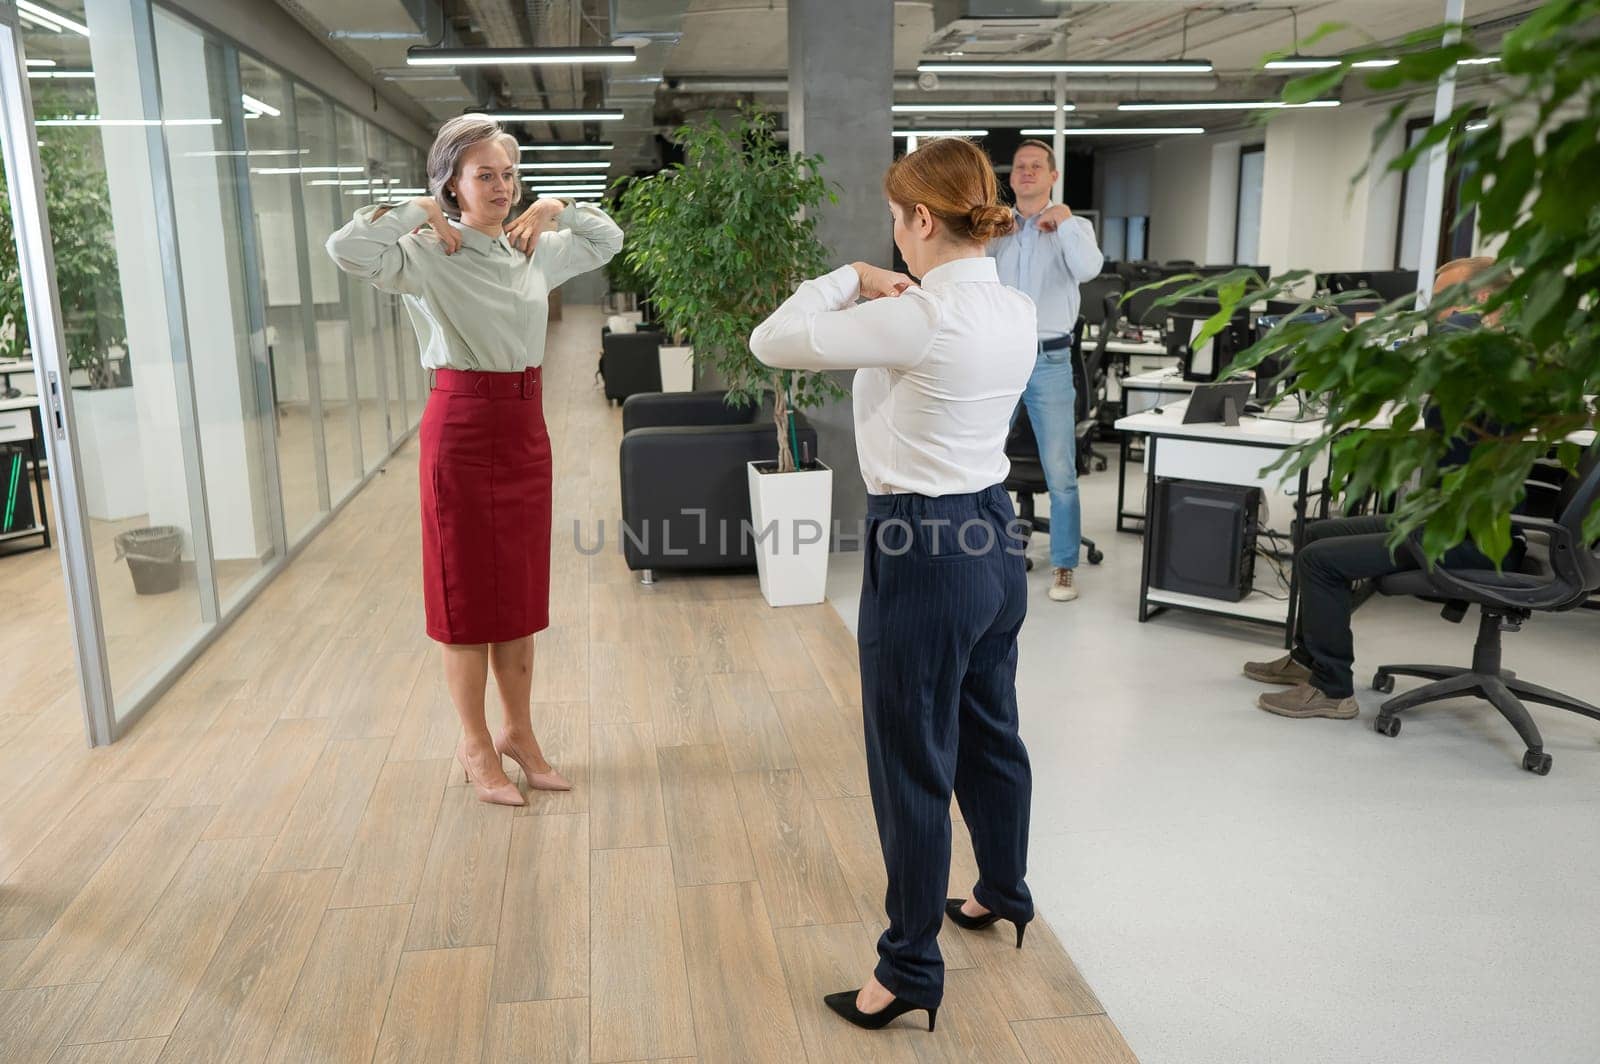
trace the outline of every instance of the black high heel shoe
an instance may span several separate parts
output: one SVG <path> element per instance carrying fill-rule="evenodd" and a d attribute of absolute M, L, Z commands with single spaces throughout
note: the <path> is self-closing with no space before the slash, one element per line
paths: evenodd
<path fill-rule="evenodd" d="M 854 1005 L 860 989 L 827 994 L 823 999 L 829 1008 L 851 1023 L 864 1029 L 879 1030 L 903 1014 L 925 1008 L 928 1015 L 928 1032 L 934 1031 L 938 1007 L 920 1006 L 895 998 L 881 1011 L 874 1013 L 863 1013 Z"/>
<path fill-rule="evenodd" d="M 945 910 L 950 920 L 962 928 L 970 930 L 980 930 L 988 927 L 1001 919 L 1007 919 L 992 911 L 976 918 L 962 912 L 963 899 L 947 899 Z M 1011 921 L 1016 927 L 1016 948 L 1022 948 L 1025 930 L 1028 921 Z"/>

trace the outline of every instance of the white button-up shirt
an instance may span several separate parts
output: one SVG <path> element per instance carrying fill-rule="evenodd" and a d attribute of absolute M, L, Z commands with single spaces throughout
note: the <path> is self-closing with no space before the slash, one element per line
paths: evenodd
<path fill-rule="evenodd" d="M 989 253 L 995 257 L 999 279 L 1030 296 L 1038 308 L 1039 328 L 1043 336 L 1070 335 L 1074 329 L 1081 305 L 1080 284 L 1098 275 L 1105 259 L 1097 245 L 1092 224 L 1087 219 L 1075 216 L 1066 220 L 1053 233 L 1039 229 L 1038 220 L 1043 210 L 1027 219 L 1014 210 L 1017 226 L 1012 233 L 989 243 Z"/>
<path fill-rule="evenodd" d="M 751 335 L 750 348 L 764 364 L 778 368 L 825 370 L 854 369 L 853 409 L 862 477 L 870 494 L 911 493 L 933 496 L 976 492 L 1003 481 L 1010 470 L 1003 448 L 1016 406 L 1034 366 L 1038 349 L 1035 310 L 1030 298 L 1000 283 L 993 258 L 975 257 L 953 260 L 928 271 L 919 287 L 857 305 L 860 279 L 849 265 L 805 283 Z"/>

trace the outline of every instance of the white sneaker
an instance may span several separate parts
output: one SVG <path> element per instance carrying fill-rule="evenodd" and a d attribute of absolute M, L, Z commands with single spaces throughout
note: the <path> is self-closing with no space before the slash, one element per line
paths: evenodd
<path fill-rule="evenodd" d="M 1054 601 L 1061 602 L 1073 601 L 1079 597 L 1079 593 L 1074 584 L 1074 570 L 1067 568 L 1054 568 L 1054 581 L 1048 592 L 1049 598 Z"/>

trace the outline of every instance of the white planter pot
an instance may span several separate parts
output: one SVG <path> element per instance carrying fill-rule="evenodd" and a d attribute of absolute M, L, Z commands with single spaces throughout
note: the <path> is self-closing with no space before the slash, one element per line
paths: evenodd
<path fill-rule="evenodd" d="M 688 392 L 694 390 L 693 348 L 686 346 L 673 346 L 663 345 L 659 350 L 659 361 L 663 392 Z"/>
<path fill-rule="evenodd" d="M 146 495 L 141 442 L 134 387 L 97 390 L 74 390 L 72 398 L 79 445 L 82 451 L 80 462 L 89 517 L 94 519 L 115 521 L 147 514 L 149 507 Z"/>
<path fill-rule="evenodd" d="M 760 587 L 767 604 L 774 607 L 821 603 L 825 598 L 831 527 L 831 469 L 817 461 L 812 469 L 786 473 L 762 473 L 758 467 L 774 468 L 774 463 L 751 463 L 747 468 Z"/>

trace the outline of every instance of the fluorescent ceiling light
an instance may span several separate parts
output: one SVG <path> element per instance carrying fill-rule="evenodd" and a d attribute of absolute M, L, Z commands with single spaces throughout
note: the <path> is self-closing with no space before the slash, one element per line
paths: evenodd
<path fill-rule="evenodd" d="M 247 109 L 258 114 L 263 114 L 273 117 L 281 117 L 280 110 L 248 94 L 241 94 L 242 105 Z"/>
<path fill-rule="evenodd" d="M 319 173 L 361 173 L 364 169 L 359 164 L 348 166 L 325 166 L 252 168 L 250 173 L 268 175 Z"/>
<path fill-rule="evenodd" d="M 64 14 L 58 14 L 29 0 L 16 0 L 16 9 L 22 14 L 29 14 L 35 19 L 41 19 L 64 29 L 68 29 L 82 37 L 90 36 L 90 28 L 81 22 L 74 22 Z"/>
<path fill-rule="evenodd" d="M 636 62 L 637 56 L 633 49 L 624 47 L 483 48 L 438 48 L 413 45 L 407 52 L 407 65 L 416 66 L 617 64 Z"/>
<path fill-rule="evenodd" d="M 918 113 L 939 114 L 962 113 L 1051 113 L 1057 110 L 1056 105 L 1051 103 L 916 103 L 912 104 L 894 104 L 891 109 L 895 113 Z M 1066 111 L 1076 111 L 1076 105 L 1068 103 L 1060 109 Z"/>
<path fill-rule="evenodd" d="M 528 110 L 509 111 L 475 112 L 496 121 L 521 122 L 607 121 L 620 120 L 625 117 L 623 111 L 542 111 Z"/>
<path fill-rule="evenodd" d="M 26 76 L 31 79 L 91 79 L 95 76 L 93 70 L 29 70 Z"/>
<path fill-rule="evenodd" d="M 557 151 L 613 151 L 614 145 L 610 143 L 596 143 L 592 144 L 576 143 L 546 143 L 542 144 L 524 144 L 519 146 L 520 152 Z"/>
<path fill-rule="evenodd" d="M 1458 61 L 1457 66 L 1487 65 L 1500 62 L 1500 56 L 1491 55 L 1469 58 Z"/>
<path fill-rule="evenodd" d="M 71 30 L 85 37 L 90 37 L 90 31 L 85 25 L 29 0 L 17 0 L 18 13 L 30 16 L 37 21 L 43 21 L 59 29 Z"/>
<path fill-rule="evenodd" d="M 161 125 L 170 126 L 213 126 L 222 124 L 222 118 L 198 118 L 159 120 L 149 119 L 108 119 L 93 115 L 78 115 L 74 116 L 36 120 L 35 125 L 41 127 L 57 126 L 146 127 Z"/>
<path fill-rule="evenodd" d="M 36 58 L 31 58 L 26 60 L 27 67 L 53 67 L 57 66 L 57 62 L 52 59 Z"/>
<path fill-rule="evenodd" d="M 610 160 L 574 160 L 572 161 L 540 162 L 523 162 L 518 164 L 518 168 L 525 171 L 530 170 L 608 170 L 612 164 Z"/>
<path fill-rule="evenodd" d="M 1271 60 L 1264 65 L 1266 70 L 1296 70 L 1327 69 L 1339 66 L 1344 61 L 1337 57 L 1290 56 L 1280 59 Z M 1351 67 L 1357 69 L 1370 69 L 1391 67 L 1398 64 L 1399 58 L 1375 58 L 1352 62 Z"/>
<path fill-rule="evenodd" d="M 914 137 L 921 138 L 944 137 L 985 137 L 990 132 L 986 129 L 908 129 L 893 131 L 893 137 Z"/>
<path fill-rule="evenodd" d="M 64 31 L 57 23 L 47 21 L 25 11 L 19 11 L 19 18 L 22 23 L 59 34 Z"/>
<path fill-rule="evenodd" d="M 221 150 L 184 152 L 185 157 L 252 157 L 290 156 L 310 154 L 309 147 L 299 149 L 263 149 L 247 150 Z"/>
<path fill-rule="evenodd" d="M 603 189 L 609 186 L 610 182 L 606 181 L 586 181 L 554 179 L 556 180 L 531 181 L 527 183 L 528 187 L 537 190 L 566 189 L 570 188 L 593 189 Z"/>
<path fill-rule="evenodd" d="M 1210 60 L 1191 60 L 1119 61 L 930 61 L 919 63 L 917 72 L 936 73 L 967 73 L 1112 75 L 1127 74 L 1184 74 L 1213 72 Z"/>
<path fill-rule="evenodd" d="M 1103 127 L 1095 128 L 1083 127 L 1063 129 L 1062 133 L 1066 136 L 1126 136 L 1149 135 L 1198 135 L 1207 132 L 1203 127 L 1178 127 Z M 1055 131 L 1049 128 L 1021 129 L 1021 134 L 1025 136 L 1046 136 L 1053 135 Z"/>
<path fill-rule="evenodd" d="M 1465 131 L 1472 132 L 1478 132 L 1488 128 L 1489 124 L 1486 120 L 1470 121 L 1464 127 Z"/>
<path fill-rule="evenodd" d="M 375 192 L 387 197 L 400 196 L 418 196 L 427 194 L 428 190 L 424 189 L 395 188 L 391 187 L 380 189 L 347 189 L 342 192 L 344 196 L 368 196 Z"/>
<path fill-rule="evenodd" d="M 1316 108 L 1329 108 L 1341 106 L 1339 100 L 1319 100 L 1301 104 L 1291 104 L 1280 101 L 1261 100 L 1255 101 L 1203 101 L 1140 101 L 1119 103 L 1117 110 L 1122 111 L 1205 111 Z"/>
<path fill-rule="evenodd" d="M 319 179 L 308 182 L 308 186 L 334 186 L 347 187 L 360 186 L 364 187 L 376 184 L 398 184 L 400 179 L 394 178 L 385 179 L 375 178 L 363 178 L 359 179 Z"/>

